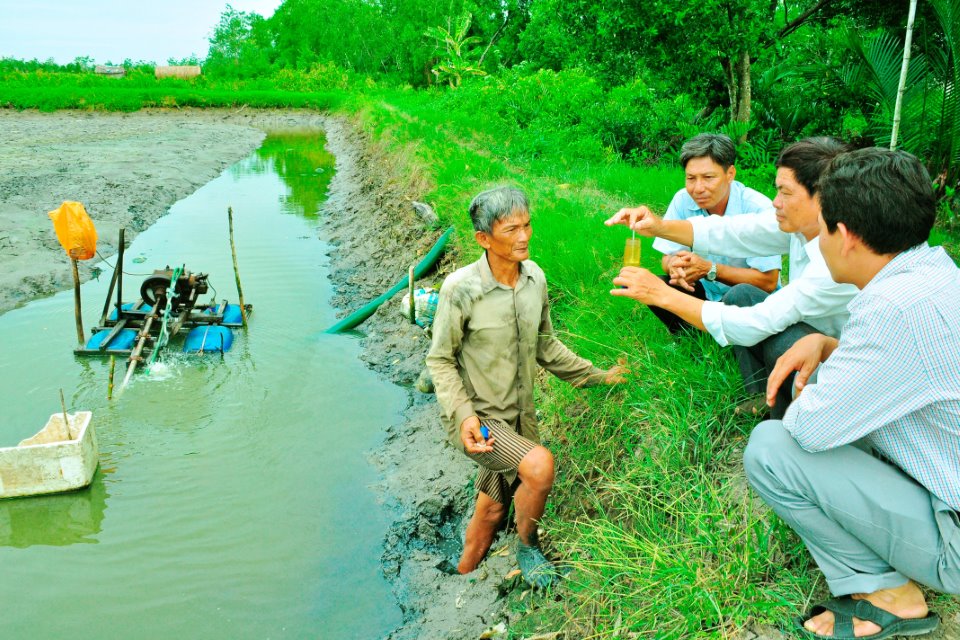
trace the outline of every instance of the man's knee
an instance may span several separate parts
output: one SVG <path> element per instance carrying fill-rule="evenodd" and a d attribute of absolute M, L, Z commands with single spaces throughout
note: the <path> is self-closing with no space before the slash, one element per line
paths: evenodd
<path fill-rule="evenodd" d="M 535 490 L 548 490 L 553 484 L 555 472 L 553 454 L 543 446 L 537 446 L 525 455 L 519 466 L 519 474 L 522 481 Z"/>
<path fill-rule="evenodd" d="M 744 469 L 749 480 L 754 483 L 760 478 L 769 474 L 769 471 L 777 466 L 777 462 L 794 446 L 795 442 L 780 420 L 767 420 L 760 423 L 753 429 L 743 455 Z"/>
<path fill-rule="evenodd" d="M 762 344 L 764 359 L 768 366 L 773 366 L 778 358 L 791 348 L 796 342 L 807 335 L 818 332 L 813 327 L 803 322 L 799 322 L 786 328 L 783 332 L 771 336 L 763 341 Z"/>
<path fill-rule="evenodd" d="M 502 521 L 506 514 L 506 506 L 491 499 L 488 501 L 484 502 L 482 506 L 478 504 L 477 511 L 480 518 L 483 522 L 489 525 L 496 526 Z"/>
<path fill-rule="evenodd" d="M 761 289 L 753 285 L 741 283 L 733 286 L 722 296 L 722 302 L 728 305 L 742 307 L 750 307 L 763 301 L 769 294 Z"/>

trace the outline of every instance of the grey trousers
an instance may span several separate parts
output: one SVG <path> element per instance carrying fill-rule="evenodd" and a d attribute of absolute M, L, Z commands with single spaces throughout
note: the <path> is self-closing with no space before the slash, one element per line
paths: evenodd
<path fill-rule="evenodd" d="M 767 420 L 756 426 L 744 453 L 744 465 L 748 481 L 769 506 L 799 535 L 824 575 L 831 592 L 836 596 L 874 591 L 903 585 L 909 579 L 941 592 L 960 595 L 960 515 L 895 466 L 869 453 L 865 446 L 849 445 L 826 451 L 813 453 L 802 450 L 780 420 Z"/>
<path fill-rule="evenodd" d="M 694 327 L 678 316 L 671 312 L 656 306 L 649 306 L 649 308 L 657 318 L 666 325 L 671 334 L 676 334 L 686 330 L 697 331 Z M 672 288 L 686 294 L 701 300 L 706 300 L 706 292 L 700 280 L 695 283 L 693 292 L 689 292 L 675 285 L 670 284 L 670 275 L 664 275 L 659 277 Z"/>
<path fill-rule="evenodd" d="M 818 332 L 812 326 L 801 322 L 786 328 L 783 332 L 771 336 L 752 346 L 734 346 L 734 351 L 746 391 L 752 395 L 766 393 L 767 379 L 777 360 L 785 352 L 798 340 L 806 335 Z M 761 302 L 770 295 L 757 287 L 747 284 L 738 284 L 729 289 L 721 300 L 725 304 L 742 307 L 749 307 Z M 781 419 L 792 400 L 792 394 L 794 375 L 790 375 L 781 386 L 776 397 L 776 401 L 770 412 L 772 418 Z"/>

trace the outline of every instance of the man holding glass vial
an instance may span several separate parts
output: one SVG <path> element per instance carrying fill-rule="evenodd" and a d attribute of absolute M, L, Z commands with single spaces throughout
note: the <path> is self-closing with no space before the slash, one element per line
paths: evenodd
<path fill-rule="evenodd" d="M 623 224 L 640 234 L 661 238 L 690 246 L 696 251 L 743 257 L 785 252 L 790 254 L 790 283 L 770 294 L 746 283 L 733 286 L 720 301 L 705 301 L 672 287 L 646 269 L 625 267 L 614 281 L 612 295 L 630 297 L 652 307 L 664 308 L 698 329 L 708 332 L 721 346 L 733 345 L 746 391 L 752 396 L 740 409 L 760 414 L 768 376 L 779 357 L 801 337 L 816 332 L 837 338 L 849 314 L 846 307 L 857 291 L 852 285 L 834 282 L 818 247 L 820 205 L 818 196 L 819 178 L 834 157 L 846 150 L 837 139 L 807 138 L 787 146 L 777 159 L 775 211 L 741 215 L 730 219 L 711 216 L 669 221 L 653 214 L 648 207 L 624 208 L 604 223 L 608 225 Z M 791 401 L 790 384 L 783 386 L 770 412 L 773 418 L 781 418 Z"/>

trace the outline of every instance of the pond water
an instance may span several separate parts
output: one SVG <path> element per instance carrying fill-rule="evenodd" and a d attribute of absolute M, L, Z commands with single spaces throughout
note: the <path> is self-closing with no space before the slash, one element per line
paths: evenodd
<path fill-rule="evenodd" d="M 401 615 L 378 564 L 389 515 L 371 488 L 378 478 L 366 456 L 381 440 L 385 425 L 398 421 L 406 398 L 400 389 L 382 380 L 361 363 L 356 339 L 319 333 L 334 322 L 325 244 L 317 238 L 317 209 L 334 169 L 318 132 L 289 132 L 269 136 L 257 152 L 173 207 L 170 213 L 136 238 L 125 255 L 124 300 L 133 300 L 145 275 L 169 264 L 208 274 L 217 298 L 237 302 L 226 211 L 231 205 L 244 301 L 255 305 L 248 331 L 237 331 L 233 349 L 222 356 L 190 357 L 168 349 L 157 372 L 138 371 L 122 395 L 107 401 L 108 360 L 74 357 L 73 292 L 60 293 L 0 316 L 0 406 L 0 446 L 10 446 L 37 431 L 60 406 L 61 388 L 69 411 L 92 410 L 101 452 L 100 466 L 91 488 L 70 494 L 0 501 L 0 638 L 380 638 L 400 623 Z M 112 257 L 98 280 L 83 284 L 84 325 L 88 332 L 100 316 L 113 262 Z M 118 361 L 116 381 L 122 380 L 123 363 Z"/>

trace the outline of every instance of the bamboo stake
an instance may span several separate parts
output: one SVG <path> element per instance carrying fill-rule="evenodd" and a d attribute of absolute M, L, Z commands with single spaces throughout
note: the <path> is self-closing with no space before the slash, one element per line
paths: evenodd
<path fill-rule="evenodd" d="M 82 347 L 84 344 L 84 334 L 82 322 L 80 290 L 80 283 L 78 269 L 78 260 L 71 258 L 74 287 L 75 315 L 78 343 Z"/>
<path fill-rule="evenodd" d="M 911 54 L 910 50 L 912 41 L 912 36 L 917 4 L 917 0 L 911 0 L 908 13 L 908 18 L 901 71 L 894 111 L 890 146 L 890 150 L 896 149 L 900 125 L 903 98 Z"/>
<path fill-rule="evenodd" d="M 113 273 L 104 305 L 99 324 L 101 326 L 105 325 L 108 317 L 113 292 L 116 286 L 122 287 L 122 269 L 123 253 L 124 229 L 121 228 L 119 234 L 119 248 Z M 117 301 L 117 322 L 121 321 L 120 312 L 120 295 L 118 292 Z"/>
<path fill-rule="evenodd" d="M 235 277 L 238 294 L 243 327 L 247 329 L 247 319 L 238 269 L 237 258 L 234 241 L 233 222 L 232 207 L 228 207 L 228 212 L 229 232 Z"/>
<path fill-rule="evenodd" d="M 114 384 L 115 362 L 115 356 L 111 355 L 110 358 L 109 374 L 108 383 L 108 392 L 107 396 L 108 400 L 112 400 L 113 394 Z"/>
<path fill-rule="evenodd" d="M 112 299 L 112 295 L 117 282 L 118 274 L 118 268 L 115 266 L 112 276 L 99 324 L 101 326 L 105 325 L 109 313 L 109 309 Z M 118 311 L 118 321 L 120 320 Z"/>
<path fill-rule="evenodd" d="M 65 403 L 64 396 L 62 388 L 59 390 L 65 430 L 67 437 L 67 441 L 72 439 L 70 431 L 69 423 Z"/>

